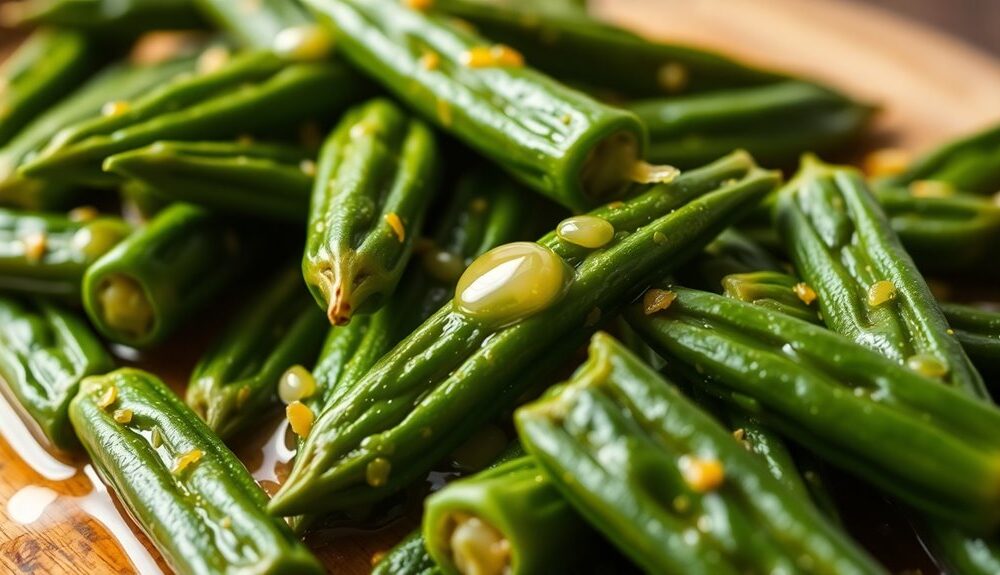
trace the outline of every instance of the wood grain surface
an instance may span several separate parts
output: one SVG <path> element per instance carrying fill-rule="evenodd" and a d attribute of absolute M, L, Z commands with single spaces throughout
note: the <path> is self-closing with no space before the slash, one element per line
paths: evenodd
<path fill-rule="evenodd" d="M 597 2 L 598 14 L 647 34 L 717 48 L 763 65 L 780 67 L 827 81 L 857 96 L 878 103 L 883 110 L 870 146 L 894 145 L 920 151 L 948 138 L 1000 119 L 1000 63 L 956 40 L 865 5 L 821 0 L 601 0 Z M 50 574 L 144 574 L 170 573 L 160 557 L 81 460 L 60 461 L 43 451 L 6 401 L 0 401 L 0 500 L 0 572 Z M 353 574 L 369 573 L 373 555 L 390 547 L 416 523 L 412 516 L 373 533 L 336 533 L 309 542 L 333 573 Z M 177 338 L 178 344 L 150 358 L 124 356 L 125 362 L 136 363 L 182 386 L 197 354 L 217 331 L 213 326 L 195 326 Z M 262 430 L 259 437 L 250 439 L 237 451 L 266 488 L 273 489 L 285 465 L 275 450 L 271 430 Z M 906 558 L 894 561 L 893 570 L 913 567 Z M 881 551 L 877 533 L 868 544 Z"/>

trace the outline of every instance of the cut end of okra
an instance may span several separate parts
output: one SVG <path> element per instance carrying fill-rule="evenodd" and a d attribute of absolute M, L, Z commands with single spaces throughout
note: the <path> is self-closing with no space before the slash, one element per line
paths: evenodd
<path fill-rule="evenodd" d="M 510 541 L 497 529 L 481 518 L 463 513 L 456 513 L 447 518 L 443 527 L 448 534 L 441 539 L 448 544 L 447 552 L 458 572 L 465 574 L 496 575 L 504 575 L 511 572 L 512 557 Z"/>
<path fill-rule="evenodd" d="M 152 332 L 155 325 L 156 314 L 142 286 L 132 278 L 122 274 L 113 274 L 104 279 L 98 288 L 97 299 L 100 317 L 108 328 L 121 333 L 124 338 L 130 340 L 140 340 Z"/>

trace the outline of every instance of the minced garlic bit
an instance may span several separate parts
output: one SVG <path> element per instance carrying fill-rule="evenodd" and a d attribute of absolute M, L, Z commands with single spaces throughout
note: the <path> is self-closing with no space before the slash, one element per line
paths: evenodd
<path fill-rule="evenodd" d="M 677 296 L 675 292 L 655 288 L 646 291 L 643 297 L 643 308 L 645 315 L 650 315 L 668 309 Z"/>
<path fill-rule="evenodd" d="M 692 456 L 685 456 L 680 459 L 680 469 L 686 483 L 695 491 L 699 493 L 705 493 L 717 489 L 724 482 L 724 469 L 722 463 L 715 459 L 704 459 Z"/>
<path fill-rule="evenodd" d="M 107 117 L 115 117 L 120 116 L 128 112 L 131 108 L 131 106 L 127 101 L 112 101 L 104 104 L 101 109 L 102 116 Z"/>
<path fill-rule="evenodd" d="M 897 148 L 885 148 L 869 153 L 864 159 L 863 165 L 865 173 L 871 177 L 884 177 L 897 175 L 905 171 L 909 166 L 912 160 L 912 154 L 905 150 Z"/>
<path fill-rule="evenodd" d="M 524 58 L 519 52 L 508 46 L 501 44 L 497 44 L 487 47 L 480 46 L 472 48 L 464 53 L 461 60 L 466 67 L 473 68 L 506 67 L 511 68 L 523 67 L 524 63 Z"/>
<path fill-rule="evenodd" d="M 419 61 L 421 67 L 426 70 L 436 70 L 440 65 L 441 60 L 439 54 L 429 50 L 424 52 Z"/>
<path fill-rule="evenodd" d="M 799 282 L 793 287 L 793 291 L 800 300 L 807 305 L 811 305 L 817 298 L 816 292 L 807 284 L 803 282 Z"/>
<path fill-rule="evenodd" d="M 98 407 L 102 409 L 106 409 L 115 403 L 118 397 L 118 391 L 116 386 L 110 386 L 102 393 L 97 402 Z"/>
<path fill-rule="evenodd" d="M 631 172 L 631 178 L 634 182 L 644 184 L 651 184 L 668 183 L 674 180 L 680 174 L 680 170 L 672 166 L 666 165 L 655 165 L 642 161 L 638 161 L 634 163 Z"/>
<path fill-rule="evenodd" d="M 278 387 L 278 395 L 282 402 L 286 404 L 290 404 L 312 396 L 316 393 L 317 387 L 315 379 L 310 371 L 300 365 L 295 365 L 290 368 L 281 376 Z"/>
<path fill-rule="evenodd" d="M 316 164 L 314 161 L 306 159 L 301 161 L 299 165 L 299 169 L 306 175 L 310 177 L 315 177 L 317 168 Z"/>
<path fill-rule="evenodd" d="M 302 438 L 307 438 L 315 421 L 315 415 L 311 409 L 303 403 L 297 401 L 290 404 L 286 407 L 286 416 L 293 432 L 298 436 Z"/>
<path fill-rule="evenodd" d="M 390 213 L 385 216 L 385 220 L 391 228 L 398 241 L 402 243 L 405 239 L 405 228 L 403 223 L 399 216 L 395 213 Z"/>
<path fill-rule="evenodd" d="M 660 67 L 657 72 L 657 80 L 659 85 L 668 93 L 677 93 L 682 91 L 687 87 L 689 75 L 686 67 L 681 64 L 674 62 L 668 62 Z"/>
<path fill-rule="evenodd" d="M 48 243 L 46 234 L 39 232 L 26 235 L 22 240 L 24 248 L 25 256 L 30 262 L 39 262 L 44 256 L 46 252 Z"/>
<path fill-rule="evenodd" d="M 127 424 L 131 422 L 133 417 L 133 411 L 128 409 L 119 409 L 114 412 L 113 417 L 115 421 L 121 424 Z"/>
<path fill-rule="evenodd" d="M 204 456 L 204 452 L 198 449 L 193 449 L 180 457 L 175 462 L 172 472 L 174 475 L 178 475 L 182 473 L 191 466 L 197 463 Z"/>
<path fill-rule="evenodd" d="M 228 48 L 221 46 L 214 46 L 204 51 L 199 57 L 197 61 L 196 67 L 198 74 L 207 74 L 215 72 L 222 68 L 228 63 L 231 58 L 231 53 Z"/>
<path fill-rule="evenodd" d="M 931 378 L 939 379 L 947 375 L 949 370 L 947 366 L 937 358 L 926 354 L 916 354 L 906 359 L 906 364 L 909 369 L 922 375 Z"/>
<path fill-rule="evenodd" d="M 956 192 L 955 188 L 950 184 L 946 182 L 930 180 L 919 180 L 910 184 L 908 189 L 911 196 L 919 198 L 940 198 L 954 196 Z"/>
<path fill-rule="evenodd" d="M 68 211 L 68 218 L 74 222 L 88 222 L 96 219 L 99 215 L 98 210 L 92 206 L 81 206 Z"/>
<path fill-rule="evenodd" d="M 746 435 L 744 428 L 740 428 L 735 430 L 732 433 L 733 437 L 739 441 L 743 441 Z"/>
<path fill-rule="evenodd" d="M 897 297 L 897 292 L 896 288 L 892 282 L 888 280 L 880 280 L 870 286 L 867 294 L 869 306 L 876 307 L 891 301 Z"/>
<path fill-rule="evenodd" d="M 391 471 L 391 462 L 387 459 L 383 457 L 377 457 L 369 462 L 366 467 L 366 480 L 369 486 L 374 487 L 380 487 L 386 485 Z"/>
<path fill-rule="evenodd" d="M 429 9 L 433 6 L 433 0 L 402 0 L 402 3 L 409 8 L 415 10 L 421 11 L 425 11 Z"/>

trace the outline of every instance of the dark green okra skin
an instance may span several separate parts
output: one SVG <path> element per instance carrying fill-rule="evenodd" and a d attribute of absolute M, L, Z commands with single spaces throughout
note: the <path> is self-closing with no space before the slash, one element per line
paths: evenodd
<path fill-rule="evenodd" d="M 452 483 L 426 499 L 423 530 L 428 551 L 444 573 L 458 574 L 461 566 L 474 570 L 476 566 L 487 569 L 503 566 L 502 572 L 513 574 L 552 573 L 567 571 L 574 562 L 585 558 L 581 545 L 586 546 L 591 531 L 532 458 L 526 456 L 502 464 L 467 478 Z M 460 528 L 469 530 L 487 538 L 497 537 L 497 544 L 506 540 L 509 550 L 501 557 L 483 557 L 483 549 L 474 547 L 454 547 L 455 537 Z"/>
<path fill-rule="evenodd" d="M 98 51 L 93 42 L 80 32 L 53 30 L 40 30 L 33 33 L 0 67 L 0 83 L 5 87 L 0 93 L 0 147 L 8 144 L 13 137 L 41 113 L 60 100 L 65 94 L 84 82 L 100 63 Z"/>
<path fill-rule="evenodd" d="M 618 236 L 601 250 L 593 251 L 561 241 L 553 232 L 539 242 L 575 270 L 562 298 L 546 309 L 505 328 L 466 314 L 448 303 L 370 369 L 351 389 L 319 416 L 287 481 L 268 507 L 277 516 L 317 510 L 317 503 L 329 510 L 385 497 L 419 477 L 501 409 L 512 404 L 529 387 L 574 350 L 578 342 L 596 327 L 596 318 L 615 309 L 649 281 L 692 256 L 778 183 L 778 175 L 758 169 L 747 154 L 736 153 L 710 166 L 683 175 L 670 184 L 655 188 L 621 205 L 615 204 L 591 212 L 613 224 Z"/>
<path fill-rule="evenodd" d="M 901 174 L 876 180 L 874 187 L 878 189 L 905 187 L 918 181 L 929 181 L 942 183 L 962 192 L 985 195 L 993 194 L 1000 191 L 1000 123 L 981 131 L 948 143 L 918 160 Z"/>
<path fill-rule="evenodd" d="M 0 14 L 0 24 L 15 25 L 50 25 L 129 37 L 151 30 L 164 29 L 174 30 L 201 27 L 202 21 L 190 0 L 117 0 L 110 10 L 108 0 L 26 0 L 13 4 L 8 4 Z"/>
<path fill-rule="evenodd" d="M 979 371 L 985 375 L 990 376 L 1000 375 L 1000 313 L 965 305 L 946 303 L 941 305 L 943 311 L 962 346 Z"/>
<path fill-rule="evenodd" d="M 319 352 L 329 326 L 322 313 L 315 308 L 310 295 L 303 285 L 297 266 L 281 271 L 242 311 L 239 316 L 200 360 L 192 373 L 186 394 L 186 403 L 207 422 L 208 426 L 224 440 L 260 421 L 267 411 L 278 404 L 278 384 L 284 372 L 295 365 L 312 365 Z"/>
<path fill-rule="evenodd" d="M 690 47 L 655 42 L 625 30 L 591 19 L 582 10 L 553 9 L 544 2 L 492 2 L 480 0 L 436 0 L 434 8 L 472 23 L 487 37 L 505 42 L 522 50 L 533 65 L 557 77 L 639 98 L 722 90 L 730 88 L 768 84 L 786 78 L 776 73 L 752 68 L 719 55 Z M 731 148 L 706 161 L 712 160 L 735 148 Z M 601 62 L 601 65 L 587 65 L 588 62 Z"/>
<path fill-rule="evenodd" d="M 209 20 L 234 37 L 246 48 L 267 49 L 273 47 L 275 39 L 281 32 L 289 28 L 312 25 L 313 19 L 298 0 L 261 0 L 255 3 L 253 9 L 248 10 L 241 3 L 230 0 L 191 0 Z"/>
<path fill-rule="evenodd" d="M 42 299 L 24 300 L 0 296 L 0 374 L 8 389 L 50 442 L 60 450 L 69 450 L 78 446 L 68 415 L 69 406 L 83 377 L 103 373 L 113 368 L 112 359 L 87 324 L 75 314 Z"/>
<path fill-rule="evenodd" d="M 518 180 L 567 207 L 581 211 L 625 193 L 635 161 L 643 158 L 646 140 L 644 127 L 632 113 L 607 106 L 522 65 L 471 65 L 464 59 L 475 58 L 480 51 L 488 60 L 492 44 L 442 15 L 421 13 L 392 0 L 360 1 L 306 0 L 306 4 L 337 32 L 336 44 L 346 58 L 424 116 L 504 168 Z"/>
<path fill-rule="evenodd" d="M 763 461 L 750 453 L 728 431 L 684 397 L 674 387 L 608 335 L 599 333 L 591 342 L 589 359 L 566 384 L 553 389 L 546 397 L 517 411 L 518 432 L 528 451 L 576 509 L 622 551 L 646 571 L 658 573 L 717 574 L 784 571 L 802 573 L 884 573 L 883 569 L 826 520 L 803 494 L 792 492 L 769 473 Z M 721 484 L 685 476 L 685 462 L 695 465 L 707 462 L 720 466 Z"/>
<path fill-rule="evenodd" d="M 65 214 L 46 213 L 0 210 L 0 289 L 9 292 L 17 292 L 78 301 L 84 274 L 87 268 L 133 232 L 132 228 L 120 218 L 104 216 L 82 221 Z"/>
<path fill-rule="evenodd" d="M 797 279 L 786 273 L 771 271 L 762 271 L 727 275 L 722 281 L 723 292 L 726 296 L 781 312 L 811 323 L 821 324 L 816 307 L 805 301 L 795 290 L 800 283 Z M 807 288 L 804 283 L 800 286 Z"/>
<path fill-rule="evenodd" d="M 697 370 L 709 383 L 709 391 L 746 409 L 776 431 L 800 443 L 830 463 L 864 479 L 931 516 L 973 529 L 989 530 L 1000 520 L 1000 451 L 995 435 L 1000 413 L 993 406 L 914 371 L 839 334 L 779 312 L 718 295 L 680 288 L 672 288 L 677 297 L 666 311 L 648 316 L 637 306 L 626 311 L 630 324 L 664 357 Z"/>
<path fill-rule="evenodd" d="M 641 101 L 628 106 L 647 126 L 650 139 L 648 160 L 652 162 L 668 162 L 683 169 L 704 164 L 735 149 L 745 149 L 764 165 L 784 166 L 791 165 L 805 152 L 826 153 L 839 151 L 859 135 L 872 115 L 873 108 L 855 102 L 843 95 L 815 84 L 799 81 L 788 81 L 757 87 L 735 89 L 691 96 Z M 601 68 L 605 66 L 587 66 L 583 68 Z"/>
<path fill-rule="evenodd" d="M 234 454 L 180 399 L 155 376 L 135 369 L 122 369 L 106 375 L 85 379 L 70 407 L 70 420 L 100 475 L 113 489 L 174 570 L 188 575 L 213 575 L 241 571 L 277 575 L 319 574 L 325 571 L 282 522 L 275 521 L 264 512 L 267 497 Z"/>
<path fill-rule="evenodd" d="M 422 226 L 425 213 L 434 197 L 441 167 L 436 139 L 427 125 L 411 116 L 387 99 L 375 99 L 349 111 L 330 135 L 320 152 L 318 169 L 312 196 L 306 246 L 302 261 L 303 276 L 317 302 L 326 311 L 331 325 L 346 325 L 354 315 L 375 311 L 391 297 L 402 275 L 413 249 L 416 233 Z"/>
<path fill-rule="evenodd" d="M 745 234 L 734 228 L 726 230 L 705 248 L 704 252 L 680 269 L 677 274 L 680 283 L 708 291 L 720 292 L 722 288 L 721 282 L 726 276 L 736 273 L 743 273 L 767 270 L 778 271 L 783 269 L 782 263 L 756 242 Z"/>
<path fill-rule="evenodd" d="M 182 201 L 202 206 L 217 212 L 293 222 L 304 222 L 307 217 L 313 180 L 313 155 L 301 148 L 279 144 L 228 142 L 158 142 L 151 145 L 112 156 L 105 161 L 104 168 L 132 181 L 140 182 L 152 193 L 166 201 Z"/>
<path fill-rule="evenodd" d="M 67 127 L 42 150 L 39 155 L 20 169 L 23 175 L 102 187 L 114 186 L 122 181 L 118 175 L 102 171 L 103 162 L 110 156 L 165 140 L 191 140 L 235 138 L 245 134 L 248 125 L 266 134 L 270 131 L 294 129 L 298 124 L 330 118 L 366 93 L 369 87 L 342 64 L 323 62 L 293 62 L 267 50 L 235 56 L 220 68 L 191 76 L 180 77 L 123 106 L 119 113 L 88 119 Z"/>
<path fill-rule="evenodd" d="M 412 532 L 386 554 L 373 568 L 372 575 L 440 575 L 444 573 L 427 551 L 422 531 L 418 529 Z"/>
<path fill-rule="evenodd" d="M 806 158 L 798 175 L 779 192 L 774 218 L 785 247 L 799 275 L 817 294 L 819 308 L 828 327 L 902 364 L 914 359 L 936 362 L 944 371 L 943 381 L 981 397 L 987 396 L 982 379 L 948 327 L 947 321 L 921 274 L 893 231 L 885 214 L 859 174 L 853 169 L 828 166 L 813 158 Z M 873 304 L 868 292 L 876 282 L 891 282 L 893 297 L 878 297 Z"/>
<path fill-rule="evenodd" d="M 967 274 L 972 275 L 993 274 L 993 259 L 1000 246 L 1000 207 L 989 198 L 963 193 L 937 197 L 923 197 L 906 188 L 885 188 L 876 190 L 875 194 L 900 240 L 923 273 L 942 274 Z"/>
<path fill-rule="evenodd" d="M 108 102 L 136 97 L 182 74 L 195 70 L 195 58 L 182 57 L 157 64 L 141 65 L 114 64 L 96 75 L 84 85 L 71 93 L 54 106 L 38 116 L 18 133 L 10 142 L 0 148 L 0 204 L 35 210 L 63 208 L 75 197 L 75 188 L 47 180 L 26 178 L 17 173 L 17 169 L 36 155 L 45 144 L 66 126 L 98 114 Z"/>
<path fill-rule="evenodd" d="M 84 306 L 90 319 L 100 333 L 113 342 L 139 348 L 150 347 L 165 340 L 184 320 L 200 309 L 229 285 L 253 262 L 263 257 L 257 245 L 262 231 L 243 228 L 194 206 L 177 202 L 159 213 L 148 225 L 119 244 L 88 268 L 84 276 L 83 289 Z"/>

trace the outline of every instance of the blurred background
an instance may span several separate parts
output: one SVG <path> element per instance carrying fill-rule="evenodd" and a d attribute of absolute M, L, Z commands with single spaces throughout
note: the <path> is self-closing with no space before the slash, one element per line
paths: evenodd
<path fill-rule="evenodd" d="M 909 16 L 985 49 L 995 55 L 1000 55 L 1000 1 L 996 0 L 850 0 L 856 3 L 877 5 L 903 15 Z"/>

